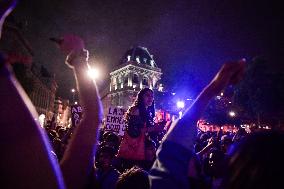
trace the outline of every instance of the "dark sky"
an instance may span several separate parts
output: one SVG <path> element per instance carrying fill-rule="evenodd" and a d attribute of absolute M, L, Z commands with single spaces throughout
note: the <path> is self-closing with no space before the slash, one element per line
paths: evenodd
<path fill-rule="evenodd" d="M 30 42 L 35 52 L 35 61 L 46 66 L 50 71 L 55 73 L 59 86 L 58 95 L 65 97 L 70 97 L 70 89 L 75 86 L 71 71 L 63 64 L 64 58 L 49 38 L 61 36 L 67 33 L 73 33 L 82 37 L 86 42 L 86 46 L 92 55 L 91 63 L 101 69 L 103 76 L 99 82 L 101 89 L 109 77 L 109 72 L 116 66 L 127 49 L 134 45 L 141 45 L 147 47 L 164 74 L 162 78 L 164 82 L 180 92 L 186 92 L 188 96 L 193 95 L 203 87 L 214 75 L 224 61 L 239 59 L 244 57 L 250 60 L 253 57 L 259 55 L 271 58 L 279 57 L 283 51 L 283 37 L 281 27 L 283 23 L 282 14 L 283 8 L 268 1 L 248 1 L 241 0 L 235 1 L 213 0 L 208 1 L 202 0 L 161 0 L 157 1 L 117 0 L 34 0 L 21 0 L 12 15 L 19 21 L 23 23 L 23 33 Z"/>

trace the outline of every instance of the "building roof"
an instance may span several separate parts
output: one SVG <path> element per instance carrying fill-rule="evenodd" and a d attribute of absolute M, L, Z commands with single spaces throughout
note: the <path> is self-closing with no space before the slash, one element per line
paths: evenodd
<path fill-rule="evenodd" d="M 157 68 L 157 66 L 153 58 L 153 54 L 152 56 L 147 49 L 147 48 L 139 46 L 137 46 L 135 47 L 130 49 L 126 51 L 126 52 L 122 58 L 120 64 L 122 64 L 126 63 L 130 61 L 134 61 L 138 63 L 138 64 L 142 64 L 150 66 L 154 68 Z"/>

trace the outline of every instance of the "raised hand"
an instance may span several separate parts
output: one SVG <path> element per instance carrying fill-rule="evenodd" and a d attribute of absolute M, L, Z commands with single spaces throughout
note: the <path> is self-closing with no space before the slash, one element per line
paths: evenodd
<path fill-rule="evenodd" d="M 233 84 L 237 84 L 242 78 L 244 73 L 245 67 L 245 59 L 242 59 L 242 60 L 234 62 L 231 62 L 225 63 L 216 75 L 209 85 L 211 88 L 212 92 L 213 92 L 216 94 L 220 93 L 226 86 Z"/>
<path fill-rule="evenodd" d="M 88 61 L 89 55 L 89 54 L 88 50 L 84 49 L 80 49 L 82 50 L 73 50 L 68 54 L 66 58 L 65 63 L 71 68 L 77 67 L 83 64 L 85 64 L 86 65 Z"/>

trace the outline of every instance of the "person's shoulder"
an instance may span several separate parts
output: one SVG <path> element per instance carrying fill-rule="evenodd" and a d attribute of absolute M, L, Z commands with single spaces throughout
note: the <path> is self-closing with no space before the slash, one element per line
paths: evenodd
<path fill-rule="evenodd" d="M 133 107 L 131 107 L 129 111 L 129 114 L 132 115 L 139 115 L 139 108 L 135 106 Z"/>

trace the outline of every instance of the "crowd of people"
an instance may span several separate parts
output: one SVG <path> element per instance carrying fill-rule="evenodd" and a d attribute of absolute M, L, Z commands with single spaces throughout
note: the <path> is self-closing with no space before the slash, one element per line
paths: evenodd
<path fill-rule="evenodd" d="M 128 110 L 125 116 L 127 127 L 126 133 L 122 137 L 115 133 L 110 131 L 106 131 L 102 128 L 99 134 L 92 176 L 90 183 L 91 188 L 115 188 L 119 180 L 120 176 L 124 177 L 134 171 L 140 170 L 144 174 L 148 175 L 151 168 L 156 158 L 156 151 L 161 141 L 152 140 L 165 128 L 165 125 L 155 125 L 154 120 L 154 100 L 153 91 L 147 88 L 140 90 L 134 103 Z M 226 175 L 226 171 L 227 161 L 229 157 L 229 150 L 248 134 L 242 127 L 235 133 L 231 131 L 224 132 L 222 129 L 218 131 L 205 131 L 198 130 L 194 140 L 193 155 L 189 162 L 187 175 L 190 188 L 210 189 L 219 188 L 222 181 Z M 72 133 L 72 128 L 53 127 L 50 122 L 45 127 L 47 133 L 58 161 L 62 158 L 67 145 Z M 145 183 L 142 178 L 141 183 Z M 143 188 L 149 188 L 149 184 L 148 186 Z"/>
<path fill-rule="evenodd" d="M 228 86 L 238 83 L 243 77 L 245 66 L 245 60 L 230 62 L 224 64 L 213 79 L 202 91 L 193 103 L 186 111 L 182 118 L 178 119 L 171 124 L 170 128 L 159 144 L 153 141 L 150 136 L 152 132 L 160 132 L 163 128 L 153 122 L 154 115 L 153 90 L 146 88 L 139 92 L 135 101 L 126 114 L 127 131 L 124 137 L 120 138 L 113 133 L 100 131 L 103 116 L 101 103 L 95 80 L 85 76 L 85 70 L 89 68 L 88 63 L 89 52 L 85 49 L 83 41 L 78 37 L 74 37 L 63 40 L 60 46 L 61 50 L 67 54 L 65 64 L 74 71 L 80 102 L 84 111 L 82 119 L 77 127 L 73 130 L 48 130 L 47 134 L 39 125 L 36 119 L 38 117 L 34 107 L 14 76 L 10 66 L 6 64 L 5 57 L 0 55 L 0 97 L 2 101 L 0 123 L 3 133 L 0 138 L 1 152 L 1 188 L 102 188 L 145 188 L 158 189 L 177 188 L 181 189 L 196 188 L 219 188 L 223 189 L 242 188 L 281 188 L 284 167 L 281 149 L 284 143 L 284 132 L 271 130 L 263 132 L 256 132 L 249 134 L 240 129 L 237 133 L 205 132 L 198 131 L 196 125 L 210 100 Z M 0 15 L 2 24 L 15 5 L 16 0 L 8 0 L 1 3 Z"/>

